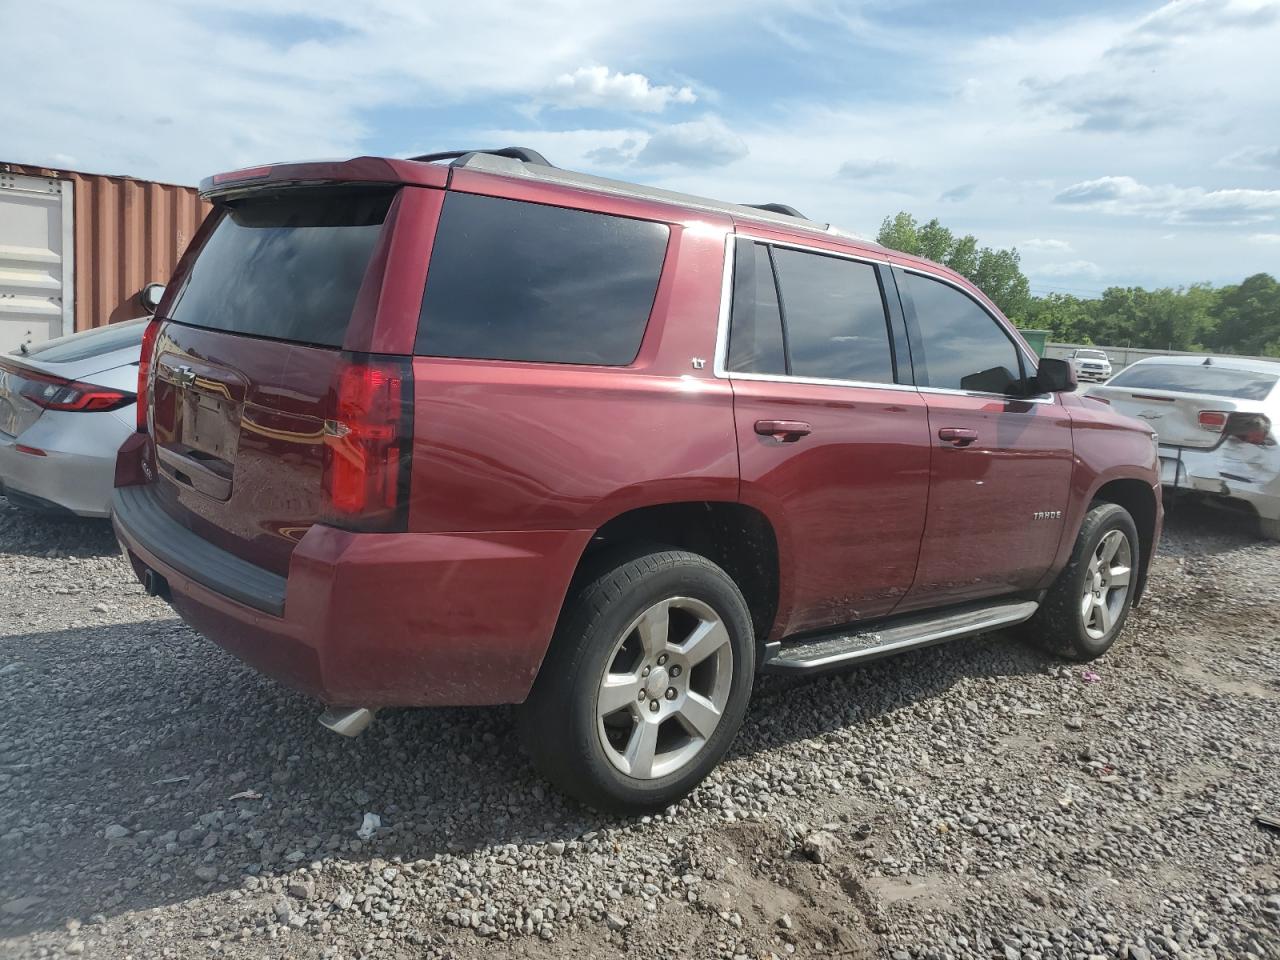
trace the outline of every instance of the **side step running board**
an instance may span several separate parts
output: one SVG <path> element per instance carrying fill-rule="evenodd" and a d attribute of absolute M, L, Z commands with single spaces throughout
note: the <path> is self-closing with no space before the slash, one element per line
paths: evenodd
<path fill-rule="evenodd" d="M 798 640 L 770 645 L 770 651 L 760 668 L 762 672 L 791 675 L 815 674 L 909 649 L 922 647 L 955 638 L 1021 623 L 1034 615 L 1039 605 L 1036 601 L 1005 601 L 985 602 L 889 619 L 872 626 L 846 628 Z"/>

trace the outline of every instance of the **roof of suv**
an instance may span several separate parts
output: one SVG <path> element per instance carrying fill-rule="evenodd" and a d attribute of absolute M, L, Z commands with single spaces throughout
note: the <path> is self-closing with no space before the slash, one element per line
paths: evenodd
<path fill-rule="evenodd" d="M 334 175 L 343 180 L 399 180 L 443 187 L 454 169 L 556 185 L 596 193 L 668 204 L 693 210 L 725 214 L 737 220 L 751 221 L 794 230 L 816 233 L 887 253 L 887 249 L 854 233 L 808 219 L 788 205 L 776 203 L 756 205 L 734 203 L 558 168 L 529 148 L 510 147 L 493 150 L 453 151 L 404 159 L 365 156 L 347 160 L 275 164 L 242 169 L 204 179 L 199 189 L 204 199 L 235 194 L 265 185 L 316 181 Z"/>

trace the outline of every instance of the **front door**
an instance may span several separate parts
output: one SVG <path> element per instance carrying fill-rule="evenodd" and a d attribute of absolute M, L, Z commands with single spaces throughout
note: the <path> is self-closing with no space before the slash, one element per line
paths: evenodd
<path fill-rule="evenodd" d="M 916 380 L 927 407 L 932 448 L 928 514 L 915 583 L 901 611 L 1033 590 L 1053 562 L 1063 530 L 1073 466 L 1071 421 L 1055 396 L 1022 396 L 1030 362 L 999 319 L 959 287 L 917 272 L 898 270 L 896 274 L 909 327 Z"/>
<path fill-rule="evenodd" d="M 911 587 L 924 525 L 930 451 L 927 407 L 913 385 L 898 382 L 892 331 L 882 284 L 893 280 L 875 263 L 817 250 L 739 238 L 726 368 L 733 384 L 743 501 L 761 509 L 774 523 L 783 560 L 777 636 L 841 624 L 889 613 Z"/>

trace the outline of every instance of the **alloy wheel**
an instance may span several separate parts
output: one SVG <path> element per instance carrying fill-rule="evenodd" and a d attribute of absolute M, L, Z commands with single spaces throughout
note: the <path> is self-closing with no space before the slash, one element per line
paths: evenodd
<path fill-rule="evenodd" d="M 625 775 L 646 781 L 678 772 L 695 758 L 718 728 L 729 698 L 733 669 L 733 651 L 729 633 L 721 617 L 706 603 L 689 597 L 673 597 L 655 603 L 639 615 L 615 641 L 597 694 L 597 728 L 602 747 L 611 764 Z"/>
<path fill-rule="evenodd" d="M 1132 549 L 1129 539 L 1122 530 L 1112 529 L 1103 536 L 1089 560 L 1081 602 L 1081 612 L 1086 632 L 1091 639 L 1100 640 L 1111 631 L 1122 611 L 1129 592 L 1132 574 Z"/>

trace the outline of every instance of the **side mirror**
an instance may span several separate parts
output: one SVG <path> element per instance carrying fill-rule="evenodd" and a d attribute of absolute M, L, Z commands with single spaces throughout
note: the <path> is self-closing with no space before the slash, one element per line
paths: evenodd
<path fill-rule="evenodd" d="M 138 298 L 140 304 L 148 314 L 154 314 L 158 307 L 165 292 L 165 285 L 157 282 L 153 282 L 145 285 L 139 293 Z"/>
<path fill-rule="evenodd" d="M 1054 358 L 1040 358 L 1037 371 L 1032 380 L 1033 391 L 1037 393 L 1049 393 L 1072 392 L 1077 388 L 1078 380 L 1074 364 L 1065 360 Z"/>

